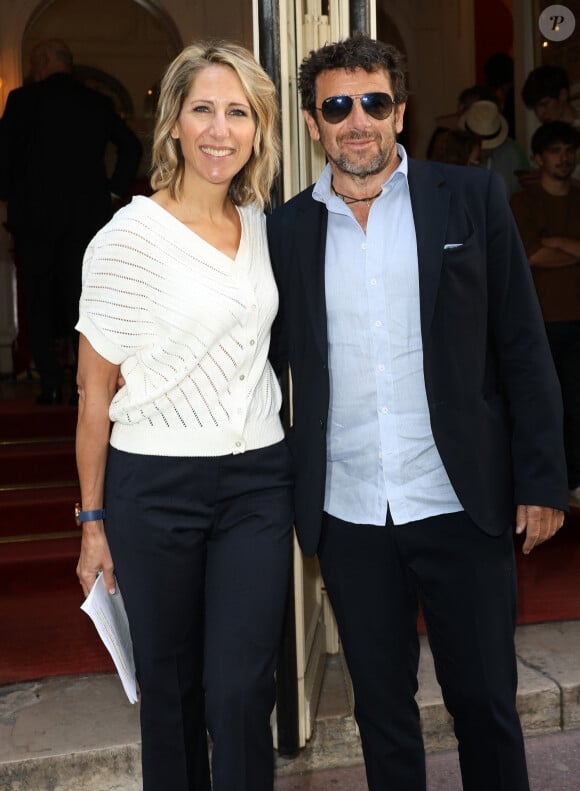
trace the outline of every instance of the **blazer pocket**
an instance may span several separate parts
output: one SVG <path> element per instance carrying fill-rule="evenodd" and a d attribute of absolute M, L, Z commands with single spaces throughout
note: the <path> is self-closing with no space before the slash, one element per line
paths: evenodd
<path fill-rule="evenodd" d="M 463 239 L 446 241 L 443 248 L 443 253 L 445 257 L 450 257 L 450 258 L 461 255 L 472 250 L 474 245 L 475 234 L 471 233 L 467 238 Z"/>

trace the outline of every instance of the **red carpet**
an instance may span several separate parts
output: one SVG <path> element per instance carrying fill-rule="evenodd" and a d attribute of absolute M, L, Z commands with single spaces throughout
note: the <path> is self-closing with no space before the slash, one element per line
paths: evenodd
<path fill-rule="evenodd" d="M 79 495 L 74 455 L 74 433 L 76 425 L 76 409 L 71 407 L 38 407 L 30 401 L 0 401 L 0 686 L 51 676 L 113 671 L 114 667 L 89 618 L 79 609 L 83 598 L 75 573 L 81 536 L 73 521 L 73 506 Z"/>
<path fill-rule="evenodd" d="M 518 623 L 525 624 L 552 621 L 580 619 L 580 512 L 574 508 L 567 516 L 563 527 L 552 539 L 536 548 L 527 556 L 522 555 L 521 547 L 522 541 L 520 537 L 516 537 L 516 562 L 518 573 Z"/>
<path fill-rule="evenodd" d="M 17 399 L 0 401 L 0 441 L 29 438 L 56 437 L 73 437 L 75 432 L 77 411 L 75 407 L 64 406 L 60 407 L 46 407 L 38 406 L 32 401 Z"/>
<path fill-rule="evenodd" d="M 113 663 L 101 643 L 89 618 L 79 609 L 83 599 L 82 592 L 74 574 L 78 552 L 78 540 L 74 540 L 74 549 L 54 563 L 48 552 L 42 563 L 37 562 L 29 567 L 20 565 L 21 576 L 6 587 L 3 579 L 0 588 L 0 685 L 22 682 L 50 676 L 67 675 L 114 670 Z"/>

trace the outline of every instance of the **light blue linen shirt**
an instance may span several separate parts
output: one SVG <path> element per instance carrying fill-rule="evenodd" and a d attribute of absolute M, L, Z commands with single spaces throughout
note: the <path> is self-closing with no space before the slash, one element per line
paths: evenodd
<path fill-rule="evenodd" d="M 365 234 L 348 206 L 331 191 L 331 169 L 327 166 L 314 186 L 313 198 L 326 204 L 329 213 L 325 270 L 330 382 L 330 405 L 327 428 L 327 473 L 324 509 L 331 515 L 352 523 L 384 525 L 388 506 L 395 524 L 402 524 L 440 514 L 462 510 L 434 443 L 424 381 L 416 237 L 407 176 L 407 155 L 399 144 L 400 165 L 382 187 L 382 192 L 371 207 Z"/>

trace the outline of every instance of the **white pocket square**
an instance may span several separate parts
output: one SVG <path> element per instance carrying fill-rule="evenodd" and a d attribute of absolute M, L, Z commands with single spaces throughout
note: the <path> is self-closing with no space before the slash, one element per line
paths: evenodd
<path fill-rule="evenodd" d="M 446 250 L 453 250 L 459 248 L 463 246 L 463 243 L 449 243 L 445 244 L 443 249 Z"/>

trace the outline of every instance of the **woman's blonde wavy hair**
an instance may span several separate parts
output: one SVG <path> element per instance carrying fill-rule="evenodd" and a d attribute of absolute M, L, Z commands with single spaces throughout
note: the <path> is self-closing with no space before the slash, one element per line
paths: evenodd
<path fill-rule="evenodd" d="M 153 190 L 167 188 L 174 199 L 179 197 L 183 185 L 184 161 L 179 141 L 172 138 L 171 132 L 178 118 L 193 81 L 202 70 L 216 64 L 231 67 L 239 78 L 256 120 L 256 129 L 252 153 L 249 160 L 233 179 L 228 192 L 233 203 L 240 206 L 255 201 L 263 208 L 269 202 L 270 192 L 279 167 L 280 145 L 278 122 L 279 114 L 275 87 L 267 74 L 246 48 L 230 42 L 217 41 L 196 43 L 185 48 L 168 67 L 161 82 L 152 150 L 151 186 Z"/>

